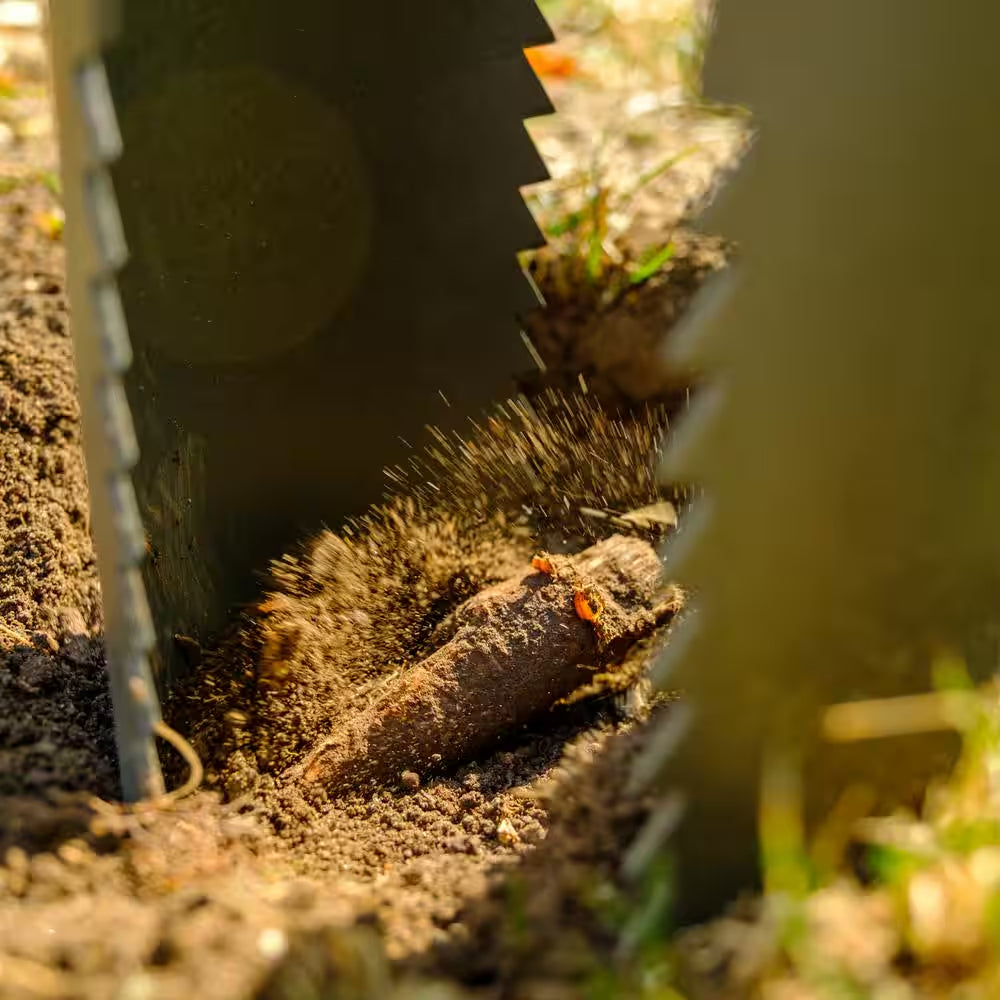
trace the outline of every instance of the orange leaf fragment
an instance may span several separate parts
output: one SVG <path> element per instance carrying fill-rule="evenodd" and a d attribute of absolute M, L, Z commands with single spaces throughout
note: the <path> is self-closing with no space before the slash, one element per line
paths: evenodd
<path fill-rule="evenodd" d="M 525 54 L 529 63 L 537 75 L 546 77 L 571 78 L 579 75 L 579 69 L 577 61 L 571 56 L 553 50 L 554 46 L 549 45 L 526 49 Z"/>

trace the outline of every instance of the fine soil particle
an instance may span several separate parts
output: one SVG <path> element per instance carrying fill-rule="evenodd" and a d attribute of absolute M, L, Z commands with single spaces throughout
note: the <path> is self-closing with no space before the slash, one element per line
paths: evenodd
<path fill-rule="evenodd" d="M 489 910 L 513 874 L 544 848 L 548 866 L 563 865 L 560 845 L 581 820 L 549 796 L 567 749 L 597 763 L 611 752 L 618 777 L 574 780 L 574 803 L 587 801 L 614 826 L 590 844 L 611 871 L 646 804 L 626 797 L 622 778 L 640 726 L 598 685 L 577 703 L 544 710 L 527 728 L 502 729 L 447 768 L 392 768 L 373 786 L 346 780 L 335 792 L 303 792 L 281 777 L 336 721 L 355 717 L 455 633 L 462 603 L 520 571 L 542 550 L 555 561 L 614 534 L 622 524 L 580 513 L 581 506 L 617 515 L 661 500 L 654 472 L 666 413 L 657 407 L 617 420 L 586 399 L 537 398 L 532 406 L 511 405 L 464 443 L 444 439 L 407 469 L 392 470 L 399 496 L 339 533 L 325 532 L 273 567 L 271 586 L 218 649 L 209 651 L 165 709 L 172 725 L 191 739 L 207 767 L 205 789 L 181 802 L 129 812 L 112 805 L 118 794 L 111 708 L 104 675 L 99 612 L 59 249 L 32 221 L 48 194 L 26 184 L 5 196 L 0 314 L 0 487 L 5 491 L 0 656 L 0 997 L 302 997 L 351 987 L 357 997 L 414 996 L 413 975 L 462 976 L 471 995 L 510 996 L 522 953 L 498 936 L 477 963 L 443 948 L 481 939 Z M 538 885 L 569 935 L 582 936 L 605 955 L 608 943 L 563 900 L 575 878 Z M 625 657 L 627 663 L 665 641 L 662 627 Z M 658 532 L 647 525 L 634 536 L 655 542 Z M 589 971 L 567 971 L 567 984 Z"/>

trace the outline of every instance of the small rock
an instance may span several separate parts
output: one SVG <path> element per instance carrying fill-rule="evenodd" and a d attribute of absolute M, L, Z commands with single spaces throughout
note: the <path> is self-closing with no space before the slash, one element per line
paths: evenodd
<path fill-rule="evenodd" d="M 496 837 L 499 842 L 506 846 L 512 846 L 519 842 L 520 839 L 516 830 L 509 819 L 504 818 L 497 824 L 496 831 Z"/>
<path fill-rule="evenodd" d="M 421 783 L 420 777 L 416 772 L 410 771 L 403 771 L 400 777 L 402 785 L 409 791 L 413 792 L 419 790 Z"/>

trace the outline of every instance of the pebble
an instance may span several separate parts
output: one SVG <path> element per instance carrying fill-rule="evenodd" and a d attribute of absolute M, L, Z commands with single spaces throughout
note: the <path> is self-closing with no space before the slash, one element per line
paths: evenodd
<path fill-rule="evenodd" d="M 496 837 L 499 842 L 506 846 L 512 846 L 517 843 L 520 839 L 515 828 L 509 819 L 505 818 L 498 823 L 496 829 Z"/>

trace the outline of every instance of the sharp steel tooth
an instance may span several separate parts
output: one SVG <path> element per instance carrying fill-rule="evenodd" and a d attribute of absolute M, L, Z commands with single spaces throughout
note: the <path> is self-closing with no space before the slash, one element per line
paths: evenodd
<path fill-rule="evenodd" d="M 133 359 L 115 275 L 127 259 L 127 249 L 109 167 L 122 153 L 122 141 L 101 52 L 110 39 L 106 29 L 111 6 L 102 0 L 50 0 L 49 18 L 60 140 L 63 189 L 67 215 L 66 237 L 69 293 L 74 306 L 73 331 L 78 370 L 94 534 L 99 553 L 101 582 L 104 600 L 106 656 L 114 707 L 122 789 L 127 802 L 160 796 L 165 789 L 154 744 L 154 728 L 161 719 L 149 660 L 155 637 L 140 568 L 146 543 L 131 476 L 139 452 L 121 377 Z"/>

